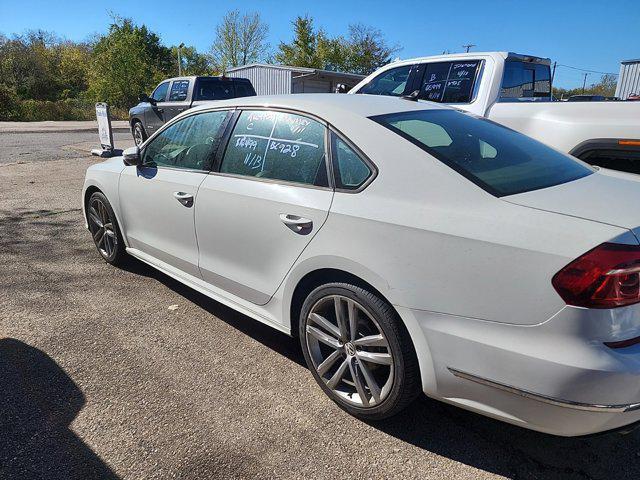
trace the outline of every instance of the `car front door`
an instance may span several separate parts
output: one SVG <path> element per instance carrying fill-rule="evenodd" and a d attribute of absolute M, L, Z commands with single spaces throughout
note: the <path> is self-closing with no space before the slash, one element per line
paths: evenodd
<path fill-rule="evenodd" d="M 198 204 L 198 188 L 209 172 L 212 159 L 220 138 L 220 133 L 231 114 L 227 111 L 212 111 L 188 116 L 176 122 L 163 130 L 147 144 L 141 153 L 143 163 L 141 167 L 127 166 L 122 172 L 119 185 L 120 206 L 124 228 L 130 247 L 163 264 L 199 278 L 198 251 L 194 226 L 194 205 Z"/>
<path fill-rule="evenodd" d="M 164 122 L 166 123 L 173 118 L 187 109 L 190 105 L 189 99 L 192 97 L 189 96 L 191 83 L 188 79 L 173 80 L 169 93 L 168 99 L 163 106 L 163 114 Z"/>
<path fill-rule="evenodd" d="M 164 104 L 168 94 L 170 82 L 166 81 L 157 86 L 151 96 L 154 103 L 150 103 L 145 113 L 145 127 L 148 135 L 150 136 L 158 130 L 164 123 Z"/>
<path fill-rule="evenodd" d="M 280 111 L 260 110 L 244 110 L 230 133 L 224 155 L 219 154 L 217 167 L 200 186 L 196 208 L 196 229 L 200 252 L 199 267 L 204 280 L 239 297 L 257 304 L 266 304 L 278 287 L 295 261 L 325 222 L 333 196 L 333 190 L 329 187 L 326 154 L 326 125 L 307 116 Z"/>

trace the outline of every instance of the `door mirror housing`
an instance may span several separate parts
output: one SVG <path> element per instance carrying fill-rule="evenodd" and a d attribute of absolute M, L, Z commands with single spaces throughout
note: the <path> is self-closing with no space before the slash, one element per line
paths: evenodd
<path fill-rule="evenodd" d="M 151 97 L 144 93 L 143 93 L 139 95 L 139 101 L 145 103 L 149 103 L 153 105 L 157 104 L 156 103 L 156 101 Z"/>
<path fill-rule="evenodd" d="M 123 161 L 125 165 L 130 166 L 139 166 L 142 164 L 142 160 L 139 147 L 135 146 L 127 149 L 123 151 Z"/>

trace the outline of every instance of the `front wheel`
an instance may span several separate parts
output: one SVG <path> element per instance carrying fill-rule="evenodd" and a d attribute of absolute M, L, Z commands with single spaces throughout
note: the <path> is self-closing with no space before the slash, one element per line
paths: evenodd
<path fill-rule="evenodd" d="M 342 283 L 333 283 L 316 288 L 306 299 L 301 310 L 299 334 L 303 352 L 307 364 L 317 382 L 326 394 L 343 409 L 356 417 L 367 420 L 377 420 L 390 417 L 398 413 L 414 400 L 420 390 L 419 373 L 417 359 L 410 337 L 391 306 L 377 295 L 358 286 Z"/>
<path fill-rule="evenodd" d="M 113 265 L 119 265 L 124 262 L 126 255 L 125 246 L 117 222 L 115 215 L 111 206 L 105 195 L 100 192 L 94 192 L 89 199 L 86 209 L 89 228 L 98 251 L 105 261 Z"/>
<path fill-rule="evenodd" d="M 142 126 L 141 122 L 137 121 L 133 124 L 133 135 L 135 143 L 138 146 L 142 145 L 147 138 L 147 136 L 143 126 Z"/>

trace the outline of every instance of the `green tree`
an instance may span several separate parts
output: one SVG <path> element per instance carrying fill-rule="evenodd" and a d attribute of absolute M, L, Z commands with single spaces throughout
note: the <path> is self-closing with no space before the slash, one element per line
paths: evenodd
<path fill-rule="evenodd" d="M 350 72 L 364 75 L 368 75 L 377 69 L 391 61 L 393 55 L 399 51 L 399 47 L 388 45 L 381 31 L 375 28 L 358 23 L 349 26 L 348 45 L 346 51 L 346 70 Z"/>
<path fill-rule="evenodd" d="M 279 63 L 286 65 L 315 68 L 323 68 L 324 66 L 318 51 L 318 33 L 314 30 L 313 19 L 308 16 L 298 16 L 292 23 L 294 30 L 294 40 L 289 44 L 282 42 L 279 45 L 279 50 L 274 59 Z M 324 46 L 328 46 L 326 42 Z"/>
<path fill-rule="evenodd" d="M 260 15 L 258 12 L 241 14 L 237 9 L 226 13 L 221 22 L 217 25 L 215 39 L 211 47 L 211 55 L 215 68 L 222 73 L 228 68 L 254 63 L 263 59 L 267 53 L 268 47 L 266 40 L 268 33 L 268 25 L 262 22 Z"/>
<path fill-rule="evenodd" d="M 211 74 L 214 68 L 211 64 L 210 59 L 205 55 L 200 53 L 192 46 L 183 46 L 180 50 L 180 57 L 182 65 L 182 75 L 204 75 Z M 178 46 L 171 46 L 171 52 L 172 56 L 176 64 L 175 70 L 177 76 L 178 73 L 178 68 L 177 64 L 178 60 Z"/>
<path fill-rule="evenodd" d="M 114 18 L 107 35 L 99 37 L 93 46 L 91 68 L 89 72 L 89 96 L 96 101 L 106 101 L 111 105 L 126 108 L 136 103 L 138 95 L 143 92 L 148 92 L 162 79 L 176 73 L 176 65 L 170 49 L 162 45 L 159 37 L 144 26 L 137 26 L 129 19 Z"/>
<path fill-rule="evenodd" d="M 291 43 L 280 42 L 278 53 L 274 56 L 277 62 L 288 65 L 344 71 L 366 75 L 389 62 L 393 54 L 398 51 L 398 47 L 388 45 L 380 30 L 361 24 L 353 24 L 349 26 L 348 37 L 338 36 L 331 38 L 321 29 L 315 30 L 312 17 L 306 16 L 299 16 L 292 22 L 294 29 L 294 37 Z"/>

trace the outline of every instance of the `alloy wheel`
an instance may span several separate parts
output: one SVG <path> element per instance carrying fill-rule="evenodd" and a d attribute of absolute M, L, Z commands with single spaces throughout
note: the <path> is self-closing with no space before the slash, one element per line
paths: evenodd
<path fill-rule="evenodd" d="M 93 239 L 101 255 L 107 259 L 111 258 L 115 251 L 118 242 L 117 235 L 115 231 L 113 221 L 110 216 L 109 211 L 103 201 L 98 198 L 91 199 L 88 215 L 89 224 Z"/>
<path fill-rule="evenodd" d="M 335 396 L 348 404 L 363 408 L 369 408 L 380 405 L 390 393 L 393 384 L 394 372 L 394 360 L 391 349 L 383 331 L 371 313 L 357 301 L 343 295 L 329 295 L 319 300 L 311 309 L 306 321 L 306 344 L 315 369 L 318 375 Z"/>
<path fill-rule="evenodd" d="M 134 141 L 137 146 L 141 146 L 144 141 L 144 139 L 142 129 L 140 125 L 136 124 L 134 128 Z"/>

